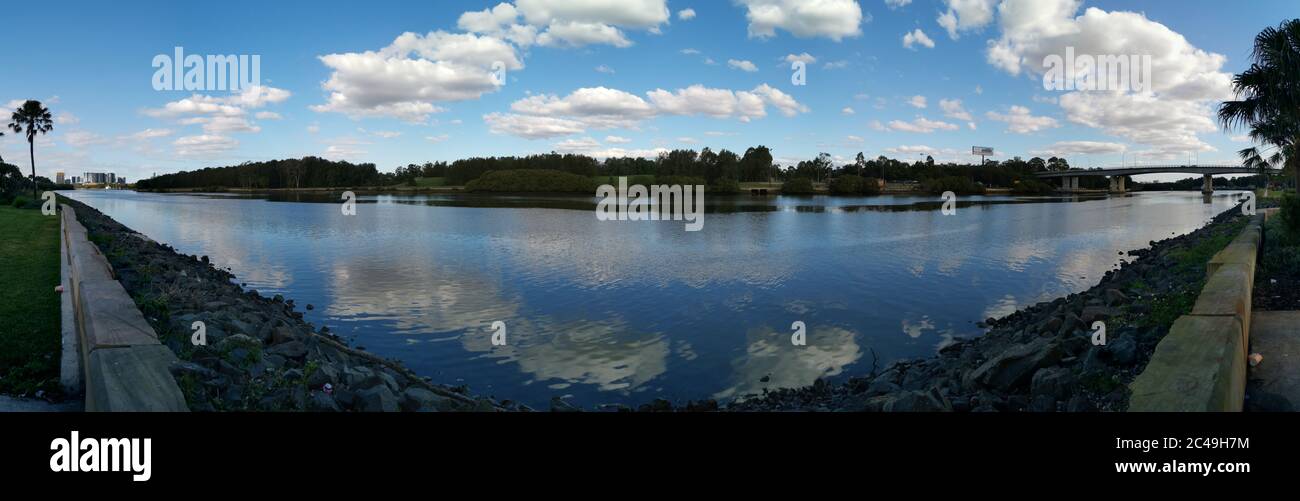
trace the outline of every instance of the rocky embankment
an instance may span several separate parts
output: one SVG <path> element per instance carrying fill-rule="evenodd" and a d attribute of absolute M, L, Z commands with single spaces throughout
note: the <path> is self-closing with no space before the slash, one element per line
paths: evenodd
<path fill-rule="evenodd" d="M 831 411 L 1082 412 L 1127 410 L 1129 394 L 1128 386 L 1147 364 L 1155 348 L 1178 317 L 1189 312 L 1204 284 L 1207 261 L 1242 230 L 1247 221 L 1238 208 L 1219 215 L 1209 225 L 1188 235 L 1152 243 L 1150 249 L 1128 252 L 1134 259 L 1107 273 L 1098 285 L 1087 291 L 1030 307 L 1001 319 L 988 319 L 980 324 L 990 330 L 985 336 L 958 341 L 941 349 L 935 358 L 898 362 L 873 376 L 853 378 L 836 385 L 821 381 L 808 388 L 775 390 L 747 398 L 726 407 L 733 411 Z M 1106 323 L 1108 338 L 1105 346 L 1094 346 L 1091 327 L 1096 320 Z"/>
<path fill-rule="evenodd" d="M 530 410 L 520 405 L 471 396 L 465 388 L 434 385 L 395 362 L 346 346 L 324 326 L 318 329 L 306 322 L 294 302 L 279 296 L 268 298 L 240 287 L 231 273 L 212 267 L 207 257 L 186 256 L 130 230 L 95 209 L 75 201 L 64 200 L 73 206 L 93 241 L 111 262 L 114 272 L 164 343 L 183 361 L 171 369 L 192 411 L 492 411 Z M 193 322 L 204 322 L 207 346 L 195 346 L 191 341 Z"/>

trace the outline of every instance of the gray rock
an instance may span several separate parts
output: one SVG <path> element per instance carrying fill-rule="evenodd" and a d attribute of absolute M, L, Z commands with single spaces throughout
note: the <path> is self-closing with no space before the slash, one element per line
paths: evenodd
<path fill-rule="evenodd" d="M 1059 367 L 1052 367 L 1038 370 L 1031 379 L 1031 395 L 1035 396 L 1044 395 L 1060 400 L 1067 399 L 1072 392 L 1076 380 L 1071 370 Z"/>
<path fill-rule="evenodd" d="M 1109 307 L 1099 306 L 1089 306 L 1084 309 L 1081 318 L 1085 326 L 1085 330 L 1089 329 L 1092 324 L 1097 321 L 1104 321 L 1109 319 L 1115 315 L 1115 311 Z"/>
<path fill-rule="evenodd" d="M 1029 344 L 1013 346 L 969 373 L 963 382 L 969 388 L 973 382 L 1004 391 L 1010 390 L 1027 384 L 1034 373 L 1038 369 L 1052 365 L 1059 361 L 1062 355 L 1059 343 L 1047 338 L 1041 338 Z"/>
<path fill-rule="evenodd" d="M 342 408 L 340 406 L 331 395 L 324 394 L 323 392 L 313 392 L 307 401 L 307 409 L 312 411 L 323 412 L 341 412 Z"/>
<path fill-rule="evenodd" d="M 306 346 L 300 341 L 291 341 L 273 346 L 267 350 L 268 353 L 282 356 L 287 359 L 300 359 L 305 357 L 307 350 Z"/>
<path fill-rule="evenodd" d="M 1105 292 L 1105 301 L 1108 306 L 1113 306 L 1130 302 L 1129 299 L 1124 293 L 1117 289 L 1107 289 Z"/>
<path fill-rule="evenodd" d="M 1057 408 L 1055 399 L 1048 395 L 1037 395 L 1030 403 L 1026 410 L 1028 412 L 1041 413 L 1056 412 Z"/>
<path fill-rule="evenodd" d="M 902 389 L 899 385 L 885 379 L 877 378 L 867 387 L 866 396 L 871 397 L 898 392 Z"/>
<path fill-rule="evenodd" d="M 1114 364 L 1120 366 L 1128 366 L 1136 363 L 1138 356 L 1137 346 L 1133 336 L 1122 336 L 1117 339 L 1111 340 L 1107 345 L 1107 350 Z"/>
<path fill-rule="evenodd" d="M 883 412 L 952 412 L 953 408 L 949 400 L 936 389 L 932 389 L 928 391 L 910 391 L 902 392 L 886 403 L 883 408 Z"/>
<path fill-rule="evenodd" d="M 412 387 L 407 389 L 402 395 L 401 406 L 404 411 L 444 411 L 449 409 L 448 400 L 425 388 Z"/>
<path fill-rule="evenodd" d="M 323 364 L 316 369 L 307 379 L 307 385 L 313 389 L 319 389 L 328 383 L 335 385 L 339 383 L 339 370 L 330 364 Z"/>
<path fill-rule="evenodd" d="M 365 412 L 396 412 L 400 411 L 398 398 L 391 392 L 387 386 L 379 385 L 368 389 L 361 390 L 356 393 L 358 410 Z"/>
<path fill-rule="evenodd" d="M 1097 409 L 1091 400 L 1081 395 L 1077 395 L 1072 397 L 1067 404 L 1067 411 L 1073 413 L 1097 412 Z"/>

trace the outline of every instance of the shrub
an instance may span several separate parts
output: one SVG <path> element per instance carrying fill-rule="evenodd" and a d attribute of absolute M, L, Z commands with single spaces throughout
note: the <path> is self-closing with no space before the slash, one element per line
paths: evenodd
<path fill-rule="evenodd" d="M 969 178 L 956 176 L 924 180 L 922 183 L 922 189 L 927 192 L 933 194 L 941 194 L 950 191 L 957 194 L 983 194 L 985 189 Z"/>
<path fill-rule="evenodd" d="M 867 178 L 859 176 L 840 176 L 831 181 L 829 185 L 829 189 L 832 194 L 841 195 L 876 195 L 880 193 L 879 181 L 875 178 Z"/>
<path fill-rule="evenodd" d="M 1017 183 L 1013 190 L 1014 193 L 1021 194 L 1030 194 L 1037 195 L 1050 194 L 1055 192 L 1055 188 L 1051 184 L 1036 180 L 1026 179 Z"/>
<path fill-rule="evenodd" d="M 805 178 L 793 178 L 785 181 L 782 186 L 781 190 L 782 194 L 791 195 L 796 195 L 811 194 L 815 193 L 813 182 L 809 179 Z"/>
<path fill-rule="evenodd" d="M 734 179 L 722 178 L 717 180 L 713 183 L 707 186 L 707 192 L 714 194 L 733 194 L 740 193 L 741 190 L 739 182 Z"/>
<path fill-rule="evenodd" d="M 490 171 L 466 185 L 466 191 L 473 192 L 521 193 L 595 193 L 599 183 L 589 177 L 552 170 L 513 170 L 509 171 Z"/>
<path fill-rule="evenodd" d="M 1300 195 L 1288 193 L 1282 199 L 1280 203 L 1280 215 L 1283 225 L 1291 237 L 1300 237 Z"/>
<path fill-rule="evenodd" d="M 14 197 L 11 203 L 12 207 L 22 209 L 27 207 L 29 200 L 25 197 L 20 195 Z"/>

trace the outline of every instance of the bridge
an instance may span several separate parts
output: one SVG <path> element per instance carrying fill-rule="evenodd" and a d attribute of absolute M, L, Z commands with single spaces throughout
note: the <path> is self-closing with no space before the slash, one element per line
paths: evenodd
<path fill-rule="evenodd" d="M 1224 165 L 1162 165 L 1110 168 L 1048 172 L 1042 172 L 1035 175 L 1041 179 L 1062 179 L 1062 191 L 1069 192 L 1080 191 L 1078 181 L 1079 177 L 1110 177 L 1110 191 L 1114 193 L 1123 193 L 1127 191 L 1126 176 L 1167 173 L 1198 174 L 1204 177 L 1203 192 L 1207 194 L 1213 193 L 1213 176 L 1231 174 L 1258 174 L 1260 170 L 1236 165 L 1222 164 Z"/>

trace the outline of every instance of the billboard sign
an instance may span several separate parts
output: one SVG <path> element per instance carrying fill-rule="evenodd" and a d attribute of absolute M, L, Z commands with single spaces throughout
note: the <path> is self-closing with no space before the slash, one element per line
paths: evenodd
<path fill-rule="evenodd" d="M 994 156 L 994 149 L 987 147 L 973 147 L 973 155 L 978 156 Z"/>

